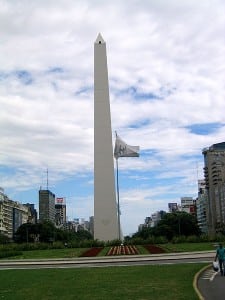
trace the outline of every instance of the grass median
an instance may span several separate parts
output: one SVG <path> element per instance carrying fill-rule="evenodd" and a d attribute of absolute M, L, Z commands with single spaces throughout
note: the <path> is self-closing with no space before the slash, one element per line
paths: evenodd
<path fill-rule="evenodd" d="M 0 298 L 7 300 L 31 300 L 54 300 L 58 299 L 63 300 L 70 300 L 74 299 L 83 300 L 87 299 L 98 300 L 108 299 L 112 300 L 116 299 L 125 300 L 165 300 L 173 299 L 180 300 L 197 300 L 198 298 L 193 288 L 192 284 L 194 276 L 205 264 L 180 264 L 176 265 L 165 265 L 115 267 L 93 268 L 58 269 L 20 270 L 0 270 Z"/>
<path fill-rule="evenodd" d="M 57 258 L 71 258 L 78 257 L 89 248 L 65 248 L 61 249 L 56 249 L 36 250 L 32 250 L 20 251 L 21 255 L 9 256 L 9 259 L 26 259 Z M 216 248 L 214 243 L 206 242 L 208 243 L 185 243 L 173 244 L 171 243 L 158 245 L 162 248 L 168 253 L 175 252 L 181 252 L 202 251 L 215 250 Z M 139 245 L 140 246 L 135 246 L 138 248 L 139 254 L 150 254 L 143 246 Z M 108 251 L 109 251 L 110 247 L 105 247 L 99 254 L 98 256 L 105 256 Z M 7 253 L 7 250 L 1 249 L 3 251 Z M 6 254 L 2 259 L 7 258 Z"/>

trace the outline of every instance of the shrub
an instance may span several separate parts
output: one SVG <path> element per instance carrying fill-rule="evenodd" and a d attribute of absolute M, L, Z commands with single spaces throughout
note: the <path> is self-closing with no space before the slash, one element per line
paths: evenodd
<path fill-rule="evenodd" d="M 107 244 L 104 245 L 109 246 L 117 246 L 121 245 L 121 240 L 118 239 L 114 239 L 116 240 L 112 240 L 105 243 Z"/>
<path fill-rule="evenodd" d="M 181 235 L 182 236 L 176 236 L 172 238 L 171 243 L 175 243 L 173 244 L 180 243 L 185 243 L 186 241 L 186 237 Z"/>
<path fill-rule="evenodd" d="M 168 243 L 168 239 L 164 236 L 158 236 L 160 237 L 156 237 L 154 241 L 156 241 L 153 243 L 158 244 L 164 244 Z"/>
<path fill-rule="evenodd" d="M 189 235 L 186 239 L 186 242 L 194 243 L 199 242 L 199 237 L 198 237 L 194 235 L 190 236 Z"/>
<path fill-rule="evenodd" d="M 12 251 L 0 251 L 0 258 L 6 258 L 16 256 L 22 255 L 22 252 L 20 251 L 16 251 L 10 250 Z"/>

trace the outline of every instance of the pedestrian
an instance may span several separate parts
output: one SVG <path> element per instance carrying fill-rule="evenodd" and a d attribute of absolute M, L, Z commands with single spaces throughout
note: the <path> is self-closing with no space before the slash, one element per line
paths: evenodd
<path fill-rule="evenodd" d="M 225 276 L 225 249 L 221 243 L 220 242 L 219 246 L 216 251 L 215 262 L 218 259 L 220 270 L 221 276 Z"/>

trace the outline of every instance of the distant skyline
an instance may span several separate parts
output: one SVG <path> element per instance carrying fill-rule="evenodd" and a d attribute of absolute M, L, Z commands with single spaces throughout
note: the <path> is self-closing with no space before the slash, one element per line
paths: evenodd
<path fill-rule="evenodd" d="M 122 229 L 125 235 L 135 232 L 146 217 L 158 210 L 168 210 L 168 202 L 180 202 L 181 196 L 197 197 L 197 179 L 203 179 L 203 148 L 225 141 L 225 83 L 225 39 L 224 35 L 225 21 L 225 2 L 221 0 L 206 0 L 197 2 L 193 0 L 154 0 L 142 1 L 130 0 L 129 5 L 122 1 L 82 0 L 37 1 L 17 0 L 8 1 L 0 0 L 0 137 L 0 185 L 11 199 L 25 203 L 34 203 L 38 210 L 38 193 L 40 186 L 46 188 L 46 172 L 48 168 L 48 188 L 58 197 L 66 197 L 68 219 L 79 218 L 87 219 L 94 214 L 93 177 L 94 97 L 93 92 L 94 42 L 100 31 L 106 43 L 107 49 L 113 140 L 115 130 L 127 144 L 140 146 L 140 158 L 119 158 L 119 179 Z"/>

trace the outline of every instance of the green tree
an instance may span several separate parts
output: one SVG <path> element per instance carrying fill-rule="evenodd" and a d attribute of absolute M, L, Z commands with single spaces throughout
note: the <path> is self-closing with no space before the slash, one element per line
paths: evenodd
<path fill-rule="evenodd" d="M 149 238 L 149 236 L 153 235 L 153 230 L 154 232 L 153 228 L 147 227 L 143 227 L 145 228 L 141 228 L 143 229 L 139 231 L 132 235 L 132 238 L 140 238 L 145 240 Z"/>
<path fill-rule="evenodd" d="M 44 222 L 38 224 L 39 226 L 39 232 L 40 236 L 39 238 L 40 242 L 52 242 L 56 240 L 56 228 L 52 222 L 48 221 L 44 221 Z"/>
<path fill-rule="evenodd" d="M 39 235 L 39 224 L 25 223 L 18 228 L 14 238 L 16 242 L 33 242 L 35 241 L 35 237 Z"/>
<path fill-rule="evenodd" d="M 156 227 L 156 231 L 157 233 L 157 229 L 163 226 L 164 226 L 165 229 L 169 227 L 171 229 L 168 231 L 166 231 L 164 235 L 170 240 L 173 236 L 177 236 L 181 235 L 185 236 L 196 235 L 200 235 L 200 231 L 199 226 L 198 226 L 196 217 L 188 213 L 184 212 L 176 212 L 174 213 L 167 213 L 159 222 Z M 160 233 L 164 232 L 161 229 Z"/>
<path fill-rule="evenodd" d="M 76 232 L 74 234 L 75 239 L 82 241 L 83 240 L 89 240 L 93 239 L 93 238 L 90 232 L 86 230 L 82 229 L 81 229 Z"/>
<path fill-rule="evenodd" d="M 154 228 L 144 228 L 133 235 L 132 238 L 141 238 L 144 240 L 146 240 L 153 236 L 156 237 L 166 237 L 166 239 L 171 240 L 173 237 L 182 235 L 183 236 L 200 235 L 200 231 L 199 226 L 198 226 L 196 217 L 192 215 L 185 212 L 177 212 L 173 213 L 166 213 Z"/>
<path fill-rule="evenodd" d="M 0 244 L 6 244 L 10 242 L 10 240 L 7 236 L 2 233 L 0 233 Z"/>

